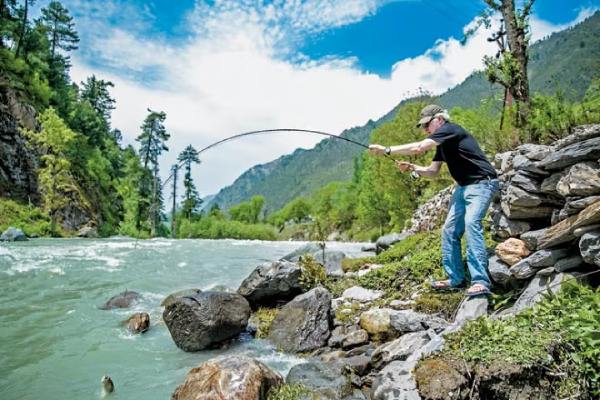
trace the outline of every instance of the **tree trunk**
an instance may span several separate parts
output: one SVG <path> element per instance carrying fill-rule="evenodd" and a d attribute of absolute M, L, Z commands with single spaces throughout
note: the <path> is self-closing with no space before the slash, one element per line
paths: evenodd
<path fill-rule="evenodd" d="M 177 175 L 179 167 L 176 163 L 173 168 L 173 191 L 172 198 L 173 196 L 172 211 L 171 236 L 173 238 L 177 237 L 176 236 L 176 197 L 177 179 Z"/>
<path fill-rule="evenodd" d="M 518 66 L 518 76 L 514 77 L 514 84 L 510 85 L 510 93 L 518 103 L 517 118 L 517 122 L 518 126 L 522 126 L 525 122 L 529 111 L 530 101 L 528 78 L 527 72 L 528 58 L 527 50 L 528 48 L 528 41 L 527 41 L 524 21 L 520 25 L 515 12 L 515 7 L 514 0 L 502 0 L 501 10 L 505 23 L 507 38 L 509 49 Z M 523 18 L 528 17 L 524 14 Z"/>
<path fill-rule="evenodd" d="M 23 42 L 25 38 L 27 25 L 29 0 L 25 0 L 24 5 L 24 14 L 22 22 L 21 30 L 15 53 L 15 58 L 19 58 L 20 49 L 22 48 Z"/>

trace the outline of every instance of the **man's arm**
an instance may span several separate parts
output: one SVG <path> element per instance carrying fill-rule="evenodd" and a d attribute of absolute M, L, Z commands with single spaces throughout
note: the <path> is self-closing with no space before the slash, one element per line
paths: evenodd
<path fill-rule="evenodd" d="M 401 155 L 413 155 L 420 154 L 434 148 L 438 145 L 435 141 L 427 138 L 419 142 L 415 142 L 401 145 L 390 146 L 390 154 Z M 368 147 L 373 153 L 378 154 L 385 154 L 386 147 L 381 145 L 373 144 Z"/>
<path fill-rule="evenodd" d="M 442 162 L 440 161 L 434 161 L 427 167 L 425 167 L 406 162 L 396 161 L 396 164 L 402 172 L 411 171 L 415 171 L 419 175 L 425 177 L 434 177 L 438 175 L 441 168 Z"/>

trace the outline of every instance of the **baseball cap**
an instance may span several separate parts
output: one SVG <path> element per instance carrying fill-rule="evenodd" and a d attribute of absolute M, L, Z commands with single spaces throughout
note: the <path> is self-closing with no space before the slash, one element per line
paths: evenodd
<path fill-rule="evenodd" d="M 430 104 L 423 108 L 420 113 L 420 119 L 417 124 L 416 126 L 419 127 L 431 121 L 437 114 L 445 112 L 443 108 L 439 106 L 434 104 Z"/>

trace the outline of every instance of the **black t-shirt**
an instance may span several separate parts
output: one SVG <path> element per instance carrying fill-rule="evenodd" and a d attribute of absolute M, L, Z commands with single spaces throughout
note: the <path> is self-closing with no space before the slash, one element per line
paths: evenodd
<path fill-rule="evenodd" d="M 434 140 L 438 144 L 433 161 L 443 161 L 447 163 L 450 174 L 460 186 L 471 184 L 479 180 L 489 178 L 493 179 L 497 177 L 496 171 L 487 159 L 473 136 L 460 126 L 452 123 L 447 122 L 427 138 Z"/>

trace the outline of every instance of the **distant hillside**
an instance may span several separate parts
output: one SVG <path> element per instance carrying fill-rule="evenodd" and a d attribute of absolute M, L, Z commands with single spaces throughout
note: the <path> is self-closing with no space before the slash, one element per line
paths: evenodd
<path fill-rule="evenodd" d="M 332 181 L 346 181 L 351 178 L 353 169 L 353 159 L 364 150 L 359 147 L 336 139 L 325 139 L 309 150 L 299 149 L 292 153 L 265 164 L 257 165 L 244 172 L 233 184 L 223 189 L 211 200 L 210 204 L 217 204 L 224 209 L 259 194 L 266 197 L 265 207 L 268 213 L 280 208 L 295 197 L 309 195 L 316 189 Z M 599 71 L 600 51 L 600 12 L 596 14 L 577 26 L 555 34 L 531 46 L 530 53 L 530 79 L 532 92 L 552 93 L 561 88 L 569 98 L 577 99 L 581 98 L 593 77 Z M 475 72 L 462 83 L 443 94 L 436 101 L 447 108 L 477 106 L 482 99 L 500 92 L 500 88 L 487 82 L 482 72 Z M 372 130 L 393 118 L 402 102 L 384 116 L 376 121 L 369 121 L 364 126 L 347 129 L 340 135 L 367 144 Z"/>

